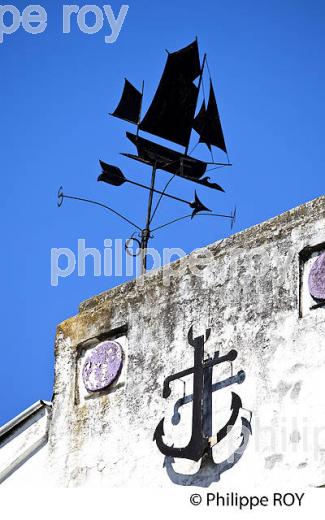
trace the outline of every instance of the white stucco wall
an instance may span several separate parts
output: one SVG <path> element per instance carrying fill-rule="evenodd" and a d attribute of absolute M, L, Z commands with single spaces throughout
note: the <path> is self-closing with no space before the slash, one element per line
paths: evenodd
<path fill-rule="evenodd" d="M 246 373 L 245 382 L 214 392 L 213 428 L 216 433 L 230 418 L 231 391 L 238 393 L 243 404 L 238 421 L 228 437 L 213 449 L 215 462 L 221 462 L 231 454 L 240 443 L 241 417 L 249 418 L 252 411 L 252 434 L 247 448 L 236 465 L 222 474 L 218 486 L 238 485 L 249 478 L 251 485 L 278 486 L 290 484 L 318 486 L 325 483 L 325 414 L 324 376 L 325 372 L 325 307 L 309 312 L 308 294 L 303 283 L 314 249 L 323 250 L 325 241 L 325 198 L 322 197 L 276 218 L 196 252 L 165 270 L 161 270 L 97 296 L 81 305 L 80 314 L 58 326 L 56 345 L 56 369 L 53 410 L 49 445 L 51 465 L 55 481 L 65 486 L 174 486 L 163 465 L 164 458 L 153 441 L 153 435 L 158 422 L 165 416 L 165 443 L 186 446 L 191 434 L 191 404 L 182 407 L 180 424 L 171 425 L 174 404 L 183 394 L 183 381 L 172 383 L 172 395 L 167 399 L 161 398 L 164 377 L 193 366 L 193 348 L 187 342 L 187 333 L 192 323 L 196 335 L 202 334 L 208 326 L 213 330 L 204 350 L 212 356 L 217 349 L 223 355 L 235 348 L 239 354 L 233 365 L 234 375 L 241 369 Z M 127 337 L 127 369 L 122 384 L 91 399 L 78 400 L 79 358 L 88 340 L 98 341 L 123 335 Z M 176 482 L 189 484 L 192 480 L 186 476 L 197 471 L 199 464 L 181 460 L 167 463 L 167 468 L 185 476 L 173 478 Z M 214 370 L 214 382 L 231 376 L 229 364 L 222 364 Z M 210 470 L 198 483 L 205 486 L 217 478 Z M 187 266 L 196 262 L 201 257 L 201 267 L 196 275 Z M 192 377 L 188 376 L 185 381 L 185 394 L 191 394 Z"/>
<path fill-rule="evenodd" d="M 46 468 L 45 482 L 58 486 L 124 486 L 169 487 L 178 484 L 189 485 L 200 464 L 186 460 L 165 461 L 153 440 L 154 431 L 161 419 L 165 417 L 165 443 L 179 447 L 187 445 L 191 434 L 191 402 L 181 407 L 179 424 L 171 424 L 176 400 L 193 392 L 192 375 L 171 384 L 172 393 L 168 399 L 161 397 L 165 377 L 193 366 L 193 347 L 187 343 L 188 330 L 193 323 L 195 337 L 211 326 L 211 335 L 205 346 L 206 358 L 218 351 L 222 357 L 234 348 L 239 354 L 233 364 L 223 363 L 214 368 L 213 384 L 245 370 L 246 380 L 215 391 L 213 395 L 213 434 L 217 433 L 227 422 L 231 414 L 232 391 L 243 401 L 239 416 L 229 435 L 213 448 L 214 467 L 209 467 L 195 484 L 216 488 L 236 488 L 245 483 L 266 489 L 313 486 L 325 484 L 325 307 L 310 311 L 311 302 L 306 283 L 313 259 L 325 249 L 325 196 L 282 215 L 196 252 L 176 263 L 88 300 L 81 305 L 79 314 L 58 326 L 55 350 L 55 379 L 53 405 L 48 444 L 5 482 L 14 485 L 30 471 L 36 473 L 41 466 Z M 110 389 L 89 396 L 83 385 L 81 373 L 85 353 L 105 339 L 118 339 L 122 343 L 125 359 L 121 376 Z M 252 435 L 247 435 L 248 445 L 237 462 L 225 472 L 223 463 L 242 443 L 242 420 L 251 421 Z"/>

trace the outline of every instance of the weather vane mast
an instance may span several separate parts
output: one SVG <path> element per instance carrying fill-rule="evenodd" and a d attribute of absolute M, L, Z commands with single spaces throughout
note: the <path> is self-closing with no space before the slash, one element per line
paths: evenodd
<path fill-rule="evenodd" d="M 203 73 L 208 60 L 205 54 L 201 65 L 197 38 L 192 44 L 176 52 L 168 53 L 166 65 L 157 90 L 150 106 L 143 118 L 141 116 L 144 92 L 144 82 L 140 93 L 126 78 L 121 99 L 116 109 L 111 115 L 135 125 L 137 129 L 135 134 L 126 131 L 127 138 L 135 145 L 137 154 L 123 153 L 120 154 L 151 167 L 151 182 L 149 186 L 127 178 L 117 166 L 100 161 L 102 172 L 97 180 L 118 187 L 128 183 L 149 191 L 148 204 L 145 227 L 139 226 L 123 215 L 107 205 L 84 198 L 65 195 L 61 187 L 58 194 L 58 205 L 61 206 L 64 198 L 87 202 L 104 207 L 127 222 L 139 231 L 139 240 L 132 237 L 140 246 L 142 273 L 147 271 L 147 253 L 148 244 L 153 232 L 186 218 L 193 218 L 198 215 L 229 218 L 233 227 L 236 216 L 236 211 L 228 215 L 212 213 L 200 200 L 195 190 L 193 201 L 188 201 L 183 198 L 166 192 L 171 181 L 176 176 L 213 190 L 224 191 L 220 185 L 210 181 L 210 177 L 205 175 L 208 165 L 213 165 L 212 169 L 220 167 L 231 166 L 225 142 L 212 82 L 210 76 L 210 89 L 208 102 L 206 101 L 203 84 Z M 161 201 L 164 197 L 186 204 L 191 208 L 192 212 L 154 228 L 152 223 Z M 200 142 L 207 146 L 211 154 L 211 163 L 195 158 L 189 154 L 189 147 L 193 129 L 200 137 L 193 151 Z M 184 148 L 183 153 L 149 140 L 139 135 L 141 131 L 165 139 Z M 163 170 L 172 175 L 162 191 L 155 188 L 157 170 Z M 227 155 L 227 163 L 214 162 L 212 146 L 216 146 Z M 203 92 L 203 101 L 200 109 L 195 116 L 201 88 Z M 154 194 L 160 195 L 154 208 Z M 128 251 L 129 240 L 125 246 Z"/>

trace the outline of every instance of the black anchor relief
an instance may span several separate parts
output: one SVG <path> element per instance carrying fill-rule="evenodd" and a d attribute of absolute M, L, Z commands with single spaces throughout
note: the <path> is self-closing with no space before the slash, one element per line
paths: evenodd
<path fill-rule="evenodd" d="M 226 362 L 232 363 L 237 357 L 237 351 L 231 350 L 225 356 L 219 356 L 219 352 L 215 352 L 213 358 L 204 359 L 204 346 L 210 335 L 212 329 L 207 329 L 205 336 L 193 337 L 193 325 L 188 332 L 188 343 L 194 347 L 194 366 L 166 378 L 163 387 L 163 397 L 167 398 L 171 395 L 170 383 L 189 375 L 193 374 L 193 394 L 181 398 L 175 403 L 172 424 L 177 425 L 180 420 L 180 409 L 183 405 L 192 402 L 192 428 L 190 441 L 187 446 L 181 448 L 167 445 L 163 442 L 164 432 L 164 418 L 160 421 L 155 431 L 153 438 L 156 442 L 158 449 L 166 456 L 164 465 L 171 480 L 173 475 L 177 479 L 183 477 L 186 484 L 202 480 L 203 475 L 214 470 L 214 476 L 204 479 L 211 483 L 219 479 L 222 472 L 230 468 L 241 458 L 243 449 L 246 449 L 251 431 L 250 421 L 242 417 L 242 428 L 240 445 L 230 459 L 216 465 L 213 460 L 212 448 L 224 439 L 234 426 L 239 416 L 242 405 L 241 398 L 232 391 L 231 415 L 227 423 L 214 435 L 212 431 L 212 393 L 236 383 L 241 384 L 245 379 L 245 373 L 242 369 L 237 374 L 216 383 L 212 383 L 213 368 L 217 365 Z M 197 474 L 198 480 L 194 476 L 180 475 L 173 470 L 172 466 L 175 458 L 183 458 L 198 462 L 201 459 L 201 466 Z"/>

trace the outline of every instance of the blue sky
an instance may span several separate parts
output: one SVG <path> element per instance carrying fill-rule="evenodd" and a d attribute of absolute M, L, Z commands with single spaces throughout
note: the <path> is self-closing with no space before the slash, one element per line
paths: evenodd
<path fill-rule="evenodd" d="M 116 189 L 96 182 L 99 172 L 98 159 L 118 164 L 131 178 L 149 183 L 149 170 L 117 154 L 134 150 L 125 137 L 125 130 L 133 130 L 130 126 L 107 116 L 117 105 L 125 75 L 138 87 L 145 80 L 145 108 L 150 101 L 166 59 L 165 49 L 172 51 L 187 45 L 197 34 L 202 53 L 207 52 L 229 152 L 233 167 L 217 170 L 213 179 L 225 186 L 225 194 L 203 188 L 197 190 L 205 203 L 216 211 L 227 212 L 236 204 L 239 213 L 235 231 L 239 231 L 314 198 L 324 193 L 325 49 L 325 3 L 321 0 L 252 0 L 202 1 L 184 0 L 156 2 L 140 0 L 127 2 L 130 7 L 118 40 L 113 44 L 105 44 L 104 37 L 110 32 L 107 24 L 97 35 L 84 35 L 74 23 L 70 34 L 62 34 L 62 6 L 65 2 L 43 0 L 42 4 L 48 13 L 48 28 L 43 34 L 32 36 L 21 29 L 0 44 L 1 159 L 2 199 L 1 205 L 2 239 L 1 271 L 2 275 L 0 394 L 0 425 L 39 399 L 51 399 L 54 368 L 53 348 L 56 324 L 77 313 L 79 301 L 124 282 L 126 277 L 93 277 L 90 260 L 85 278 L 73 275 L 60 281 L 58 287 L 52 287 L 50 281 L 50 248 L 68 247 L 76 251 L 78 238 L 85 238 L 87 246 L 103 250 L 104 239 L 127 239 L 133 231 L 128 225 L 101 209 L 67 201 L 60 210 L 56 206 L 56 192 L 62 183 L 66 192 L 98 200 L 124 212 L 141 224 L 145 219 L 146 194 L 131 186 Z M 160 232 L 152 243 L 159 251 L 164 247 L 180 247 L 187 253 L 231 234 L 227 221 L 200 218 L 191 222 L 183 222 Z M 156 224 L 184 214 L 184 208 L 176 203 L 163 202 Z M 169 189 L 173 193 L 192 198 L 194 185 L 175 180 Z M 167 173 L 159 172 L 157 185 L 162 186 L 168 178 Z M 22 10 L 29 3 L 16 0 L 14 4 Z M 115 1 L 110 3 L 117 14 L 121 4 Z"/>

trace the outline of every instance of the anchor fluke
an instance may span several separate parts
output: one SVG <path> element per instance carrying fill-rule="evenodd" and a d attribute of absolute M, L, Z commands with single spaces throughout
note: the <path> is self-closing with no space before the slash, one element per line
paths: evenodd
<path fill-rule="evenodd" d="M 183 451 L 184 451 L 185 453 L 186 449 L 176 448 L 174 448 L 174 444 L 170 446 L 164 444 L 163 440 L 162 440 L 165 435 L 164 428 L 164 419 L 162 419 L 157 426 L 155 432 L 154 431 L 153 441 L 155 441 L 159 449 L 164 455 L 173 457 L 174 454 L 180 456 Z"/>
<path fill-rule="evenodd" d="M 127 182 L 127 180 L 124 175 L 122 171 L 117 167 L 113 165 L 110 165 L 100 160 L 100 164 L 103 170 L 101 174 L 98 178 L 97 180 L 100 182 L 104 182 L 111 185 L 116 186 L 120 186 L 126 182 Z"/>
<path fill-rule="evenodd" d="M 164 419 L 162 419 L 157 426 L 154 433 L 153 437 L 153 441 L 158 441 L 158 439 L 163 439 L 161 438 L 165 435 L 164 430 Z"/>
<path fill-rule="evenodd" d="M 241 407 L 242 409 L 242 402 L 240 398 L 237 393 L 232 392 L 232 397 L 231 410 L 239 410 Z"/>

